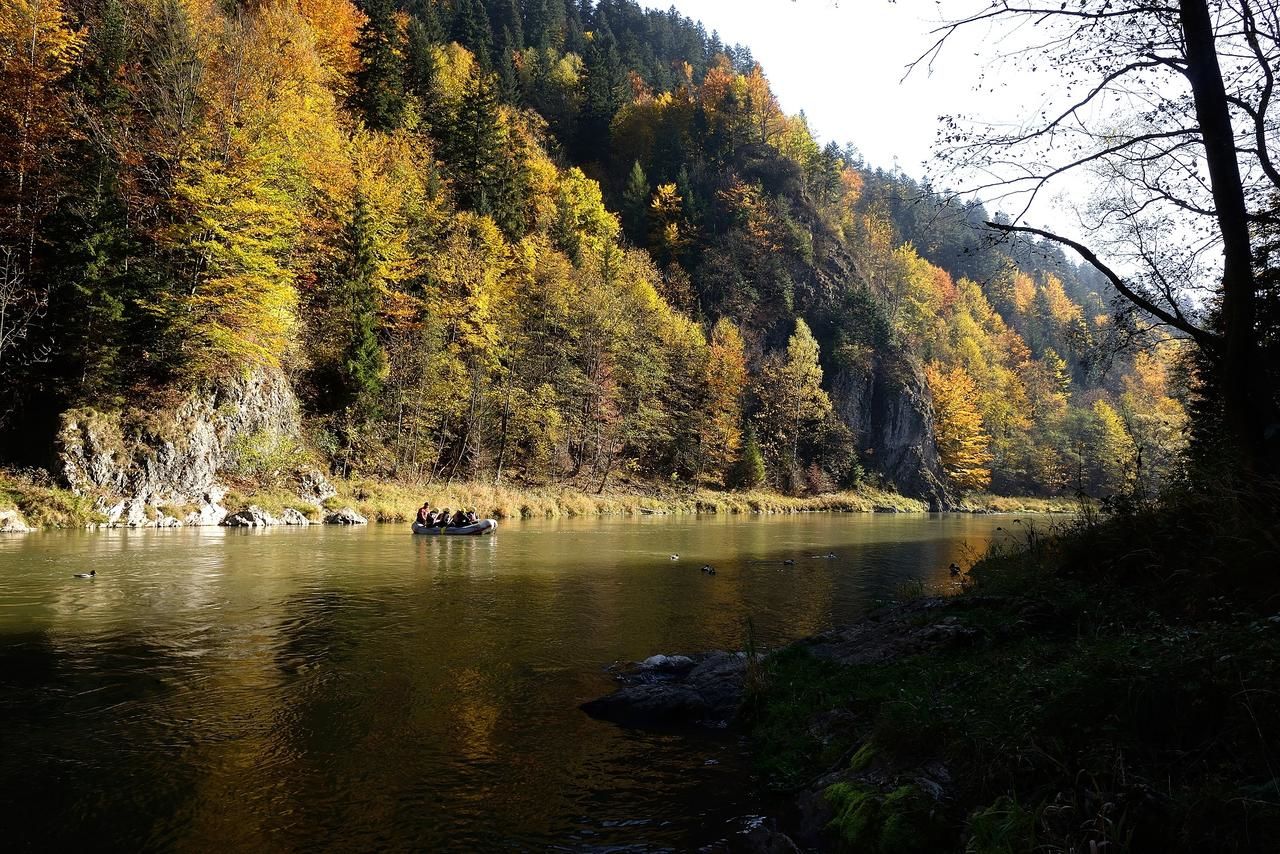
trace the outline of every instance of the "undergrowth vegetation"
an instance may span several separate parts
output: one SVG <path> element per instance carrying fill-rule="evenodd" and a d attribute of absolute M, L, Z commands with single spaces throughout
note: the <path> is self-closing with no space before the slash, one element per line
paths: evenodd
<path fill-rule="evenodd" d="M 972 642 L 881 663 L 850 666 L 817 659 L 798 646 L 773 657 L 749 706 L 761 768 L 779 788 L 803 788 L 819 777 L 828 808 L 827 839 L 840 850 L 891 852 L 946 850 L 981 852 L 1072 851 L 1272 851 L 1280 832 L 1280 590 L 1275 490 L 1264 490 L 1261 497 L 1183 496 L 1163 507 L 1139 504 L 1113 508 L 1105 518 L 1089 512 L 1052 537 L 1030 525 L 1018 525 L 974 567 L 966 594 L 911 615 L 922 625 L 947 619 L 966 627 Z"/>

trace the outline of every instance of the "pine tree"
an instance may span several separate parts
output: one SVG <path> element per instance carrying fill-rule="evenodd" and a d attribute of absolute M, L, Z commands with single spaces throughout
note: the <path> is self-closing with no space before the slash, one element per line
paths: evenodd
<path fill-rule="evenodd" d="M 437 74 L 433 48 L 435 41 L 432 37 L 429 26 L 423 19 L 416 16 L 410 19 L 406 30 L 404 83 L 406 92 L 411 93 L 425 100 L 431 97 Z"/>
<path fill-rule="evenodd" d="M 506 30 L 510 30 L 510 41 L 515 50 L 521 49 L 526 46 L 524 31 L 524 27 L 519 0 L 489 0 L 489 9 L 492 31 L 496 33 Z"/>
<path fill-rule="evenodd" d="M 340 272 L 347 319 L 347 340 L 344 347 L 340 375 L 342 387 L 342 403 L 350 413 L 362 419 L 373 418 L 376 414 L 386 372 L 387 357 L 378 339 L 377 297 L 379 284 L 379 269 L 374 230 L 365 198 L 358 194 L 344 236 L 344 252 Z"/>
<path fill-rule="evenodd" d="M 651 190 L 647 176 L 639 161 L 635 161 L 629 174 L 623 196 L 623 215 L 626 232 L 632 241 L 640 245 L 644 244 L 648 228 L 647 217 Z"/>
<path fill-rule="evenodd" d="M 440 43 L 444 41 L 445 33 L 435 6 L 439 0 L 416 0 L 408 5 L 408 9 L 411 19 L 416 19 L 423 27 L 428 43 Z"/>
<path fill-rule="evenodd" d="M 480 0 L 458 0 L 455 7 L 451 38 L 469 49 L 474 55 L 481 70 L 487 72 L 493 68 L 493 35 L 488 13 Z"/>
<path fill-rule="evenodd" d="M 383 131 L 393 130 L 400 125 L 403 113 L 405 84 L 403 63 L 397 51 L 398 35 L 391 0 L 370 0 L 365 6 L 367 21 L 361 29 L 356 45 L 363 65 L 356 76 L 355 102 L 370 128 Z"/>
<path fill-rule="evenodd" d="M 744 432 L 743 444 L 740 455 L 729 475 L 729 484 L 738 488 L 755 488 L 764 483 L 766 478 L 766 471 L 764 459 L 760 445 L 753 430 L 749 426 Z"/>
<path fill-rule="evenodd" d="M 449 167 L 458 201 L 461 206 L 482 214 L 492 213 L 496 202 L 495 191 L 503 155 L 503 137 L 497 93 L 491 76 L 479 74 L 469 83 L 467 92 L 455 110 L 442 124 L 437 134 L 440 142 L 442 159 Z"/>
<path fill-rule="evenodd" d="M 520 88 L 514 62 L 514 55 L 517 43 L 510 29 L 505 27 L 502 32 L 502 37 L 496 61 L 496 72 L 501 100 L 506 103 L 513 104 L 518 103 L 520 95 Z"/>
<path fill-rule="evenodd" d="M 596 28 L 584 58 L 585 79 L 583 84 L 584 100 L 579 128 L 578 148 L 581 159 L 603 161 L 607 154 L 610 138 L 610 126 L 615 116 L 627 99 L 627 77 L 618 55 L 617 45 L 603 14 L 597 14 Z"/>
<path fill-rule="evenodd" d="M 564 0 L 526 0 L 524 32 L 528 45 L 541 49 L 549 48 L 558 51 L 565 47 L 565 35 L 566 13 Z"/>

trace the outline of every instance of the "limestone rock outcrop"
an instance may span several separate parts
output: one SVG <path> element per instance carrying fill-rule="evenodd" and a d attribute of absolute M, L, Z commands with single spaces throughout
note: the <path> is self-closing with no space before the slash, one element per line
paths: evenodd
<path fill-rule="evenodd" d="M 310 525 L 310 521 L 305 515 L 295 508 L 285 508 L 279 518 L 279 523 L 288 526 L 302 527 Z"/>
<path fill-rule="evenodd" d="M 901 493 L 928 502 L 932 510 L 953 510 L 958 503 L 947 486 L 937 450 L 929 395 L 922 376 L 904 355 L 891 353 L 873 355 L 868 364 L 859 369 L 847 368 L 836 373 L 833 378 L 832 397 L 837 413 L 857 438 L 858 446 L 870 468 L 881 475 Z"/>
<path fill-rule="evenodd" d="M 26 533 L 36 530 L 27 524 L 22 515 L 15 509 L 0 509 L 0 533 Z"/>
<path fill-rule="evenodd" d="M 280 371 L 258 370 L 207 385 L 189 395 L 177 407 L 138 412 L 100 412 L 89 408 L 72 409 L 63 414 L 57 440 L 60 474 L 74 492 L 108 497 L 100 504 L 111 525 L 155 526 L 154 507 L 166 505 L 196 505 L 198 509 L 187 514 L 182 523 L 216 525 L 224 520 L 218 474 L 229 461 L 236 444 L 299 435 L 300 425 L 299 405 L 287 379 Z M 311 487 L 322 493 L 327 484 L 322 475 Z"/>

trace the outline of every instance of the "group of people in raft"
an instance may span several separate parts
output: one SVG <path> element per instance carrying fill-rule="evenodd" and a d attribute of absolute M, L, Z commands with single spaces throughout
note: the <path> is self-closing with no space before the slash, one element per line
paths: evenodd
<path fill-rule="evenodd" d="M 427 527 L 446 527 L 459 528 L 474 524 L 480 521 L 474 510 L 466 511 L 459 509 L 451 515 L 449 508 L 444 508 L 438 511 L 431 509 L 429 502 L 425 502 L 417 512 L 416 524 Z"/>

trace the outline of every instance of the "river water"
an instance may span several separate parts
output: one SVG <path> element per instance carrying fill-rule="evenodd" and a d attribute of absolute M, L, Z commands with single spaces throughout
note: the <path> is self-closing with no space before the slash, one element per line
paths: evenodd
<path fill-rule="evenodd" d="M 659 653 L 743 647 L 748 617 L 762 646 L 775 646 L 858 616 L 908 579 L 946 586 L 950 561 L 967 565 L 1009 517 L 955 515 L 817 514 L 782 517 L 597 519 L 506 523 L 491 537 L 413 537 L 404 526 L 42 533 L 0 538 L 0 811 L 6 850 L 296 851 L 689 850 L 723 839 L 756 803 L 756 785 L 737 737 L 636 733 L 589 719 L 577 705 L 613 688 L 606 665 Z M 94 569 L 92 581 L 70 577 Z"/>

